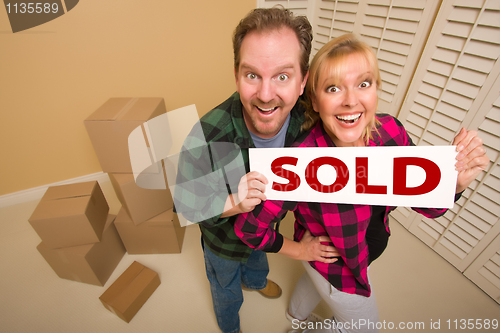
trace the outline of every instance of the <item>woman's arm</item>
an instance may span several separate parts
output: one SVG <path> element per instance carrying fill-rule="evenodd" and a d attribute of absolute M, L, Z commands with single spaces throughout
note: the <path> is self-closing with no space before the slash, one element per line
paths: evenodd
<path fill-rule="evenodd" d="M 337 259 L 332 257 L 340 256 L 335 248 L 330 245 L 320 244 L 323 242 L 332 242 L 327 236 L 313 237 L 308 231 L 299 243 L 284 237 L 273 228 L 273 223 L 282 219 L 288 210 L 295 210 L 297 203 L 269 200 L 256 207 L 253 211 L 239 215 L 234 226 L 236 235 L 245 243 L 252 248 L 270 252 L 280 253 L 294 259 L 310 261 L 319 261 L 327 263 L 335 262 Z"/>

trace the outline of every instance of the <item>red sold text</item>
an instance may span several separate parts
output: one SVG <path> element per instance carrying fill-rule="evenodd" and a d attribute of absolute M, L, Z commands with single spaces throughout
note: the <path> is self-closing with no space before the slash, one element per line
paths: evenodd
<path fill-rule="evenodd" d="M 311 189 L 321 193 L 333 193 L 341 191 L 347 184 L 351 177 L 355 178 L 355 184 L 356 193 L 361 194 L 388 194 L 386 185 L 373 185 L 368 183 L 368 176 L 369 172 L 368 161 L 368 157 L 356 157 L 354 175 L 352 175 L 346 164 L 340 159 L 330 156 L 323 156 L 314 159 L 309 162 L 305 168 L 304 177 L 305 181 Z M 393 185 L 392 187 L 394 195 L 420 195 L 428 193 L 435 189 L 439 185 L 441 178 L 441 171 L 438 165 L 429 159 L 418 157 L 395 157 L 392 164 L 393 168 Z M 282 156 L 273 160 L 271 164 L 271 171 L 277 176 L 288 180 L 288 183 L 284 183 L 272 182 L 272 189 L 281 192 L 288 192 L 296 190 L 301 184 L 301 177 L 296 173 L 282 167 L 285 165 L 297 166 L 298 157 L 286 156 Z M 422 168 L 425 172 L 426 176 L 425 180 L 421 185 L 414 187 L 407 186 L 407 172 L 408 166 L 416 166 Z M 324 165 L 328 165 L 334 168 L 336 172 L 336 178 L 334 182 L 330 184 L 322 184 L 318 178 L 318 169 Z"/>

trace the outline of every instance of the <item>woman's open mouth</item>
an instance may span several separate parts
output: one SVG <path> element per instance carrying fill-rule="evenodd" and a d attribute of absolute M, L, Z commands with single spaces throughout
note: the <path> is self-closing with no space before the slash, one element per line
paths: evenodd
<path fill-rule="evenodd" d="M 358 113 L 360 114 L 348 115 L 339 115 L 335 117 L 341 122 L 347 124 L 352 124 L 359 120 L 362 114 L 363 113 Z"/>

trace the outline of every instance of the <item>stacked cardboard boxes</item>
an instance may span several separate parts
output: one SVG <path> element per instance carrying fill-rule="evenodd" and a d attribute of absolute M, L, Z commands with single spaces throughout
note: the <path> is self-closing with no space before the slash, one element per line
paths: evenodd
<path fill-rule="evenodd" d="M 133 254 L 177 253 L 181 251 L 185 229 L 180 227 L 176 215 L 173 211 L 173 200 L 167 185 L 162 189 L 143 189 L 136 184 L 130 160 L 128 137 L 132 131 L 140 126 L 144 129 L 143 124 L 148 121 L 166 112 L 165 104 L 163 98 L 111 98 L 85 120 L 85 125 L 102 168 L 108 175 L 122 207 L 116 219 L 115 224 L 128 253 Z M 150 171 L 155 172 L 166 182 L 163 169 Z"/>
<path fill-rule="evenodd" d="M 114 224 L 115 215 L 108 215 L 109 207 L 98 183 L 94 181 L 75 184 L 49 187 L 29 219 L 30 223 L 42 240 L 37 249 L 57 274 L 61 278 L 102 286 L 105 284 L 125 253 L 125 249 Z"/>
<path fill-rule="evenodd" d="M 180 226 L 177 216 L 172 208 L 136 226 L 124 208 L 122 208 L 118 214 L 115 224 L 126 248 L 129 254 L 142 254 L 179 253 L 181 252 L 185 228 Z"/>
<path fill-rule="evenodd" d="M 103 287 L 127 250 L 130 254 L 173 253 L 181 253 L 185 229 L 180 226 L 177 216 L 173 211 L 173 200 L 169 191 L 163 167 L 149 170 L 158 179 L 165 179 L 165 189 L 145 189 L 136 185 L 129 154 L 128 139 L 131 132 L 140 126 L 144 131 L 143 123 L 166 112 L 163 98 L 111 98 L 85 120 L 85 125 L 103 170 L 108 174 L 122 207 L 117 216 L 109 215 L 109 208 L 98 182 L 90 182 L 50 187 L 28 221 L 43 240 L 36 248 L 60 277 Z M 135 261 L 100 297 L 103 305 L 128 323 L 159 285 L 160 281 L 157 273 Z"/>

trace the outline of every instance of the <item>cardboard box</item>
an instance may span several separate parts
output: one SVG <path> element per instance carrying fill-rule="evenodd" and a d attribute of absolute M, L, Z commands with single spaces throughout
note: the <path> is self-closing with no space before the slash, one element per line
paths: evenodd
<path fill-rule="evenodd" d="M 106 223 L 101 242 L 85 245 L 55 249 L 49 249 L 42 241 L 36 248 L 60 278 L 101 286 L 104 286 L 106 282 L 126 252 L 120 237 L 114 225 L 115 215 L 109 215 Z"/>
<path fill-rule="evenodd" d="M 136 314 L 157 288 L 160 284 L 160 280 L 157 273 L 139 263 L 134 261 L 116 281 L 100 296 L 100 300 L 106 308 L 128 323 Z"/>
<path fill-rule="evenodd" d="M 119 200 L 136 226 L 137 225 L 151 218 L 172 208 L 173 208 L 173 199 L 169 189 L 145 189 L 138 186 L 135 182 L 133 174 L 109 174 L 109 177 Z"/>
<path fill-rule="evenodd" d="M 30 223 L 48 248 L 57 248 L 81 245 L 98 242 L 101 240 L 102 233 L 107 219 L 109 208 L 103 193 L 97 181 L 79 183 L 49 187 L 29 219 Z"/>
<path fill-rule="evenodd" d="M 107 173 L 133 173 L 129 155 L 128 141 L 128 137 L 131 132 L 146 121 L 162 114 L 166 112 L 165 104 L 163 98 L 111 98 L 87 118 L 84 122 L 86 128 L 101 166 L 103 171 Z"/>
<path fill-rule="evenodd" d="M 122 207 L 115 221 L 115 225 L 127 251 L 130 254 L 148 254 L 171 253 L 181 253 L 185 231 L 185 228 L 181 227 L 176 214 L 170 209 L 138 225 L 135 225 L 123 207 Z"/>

